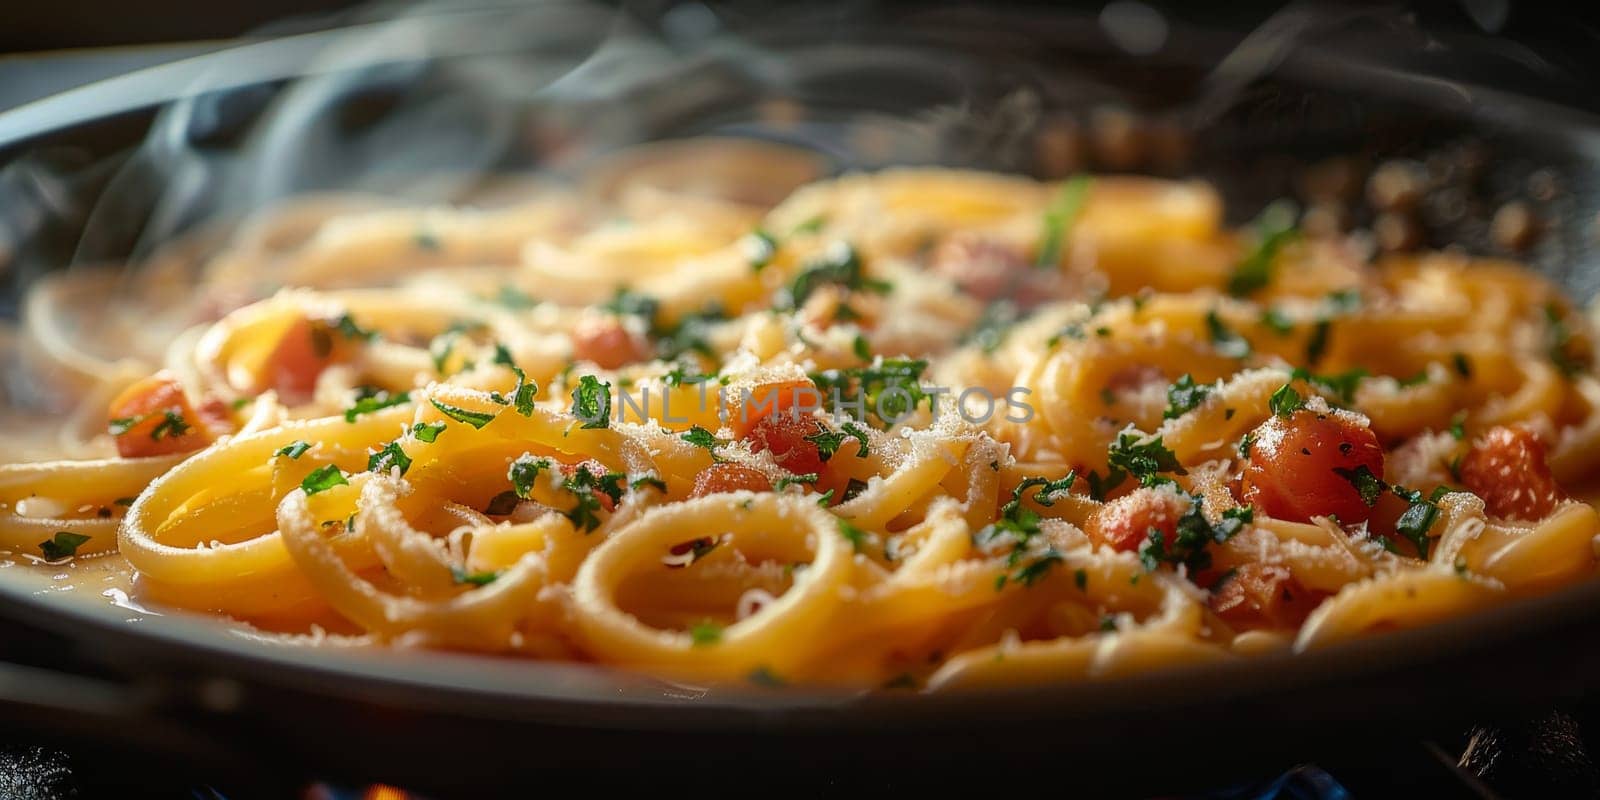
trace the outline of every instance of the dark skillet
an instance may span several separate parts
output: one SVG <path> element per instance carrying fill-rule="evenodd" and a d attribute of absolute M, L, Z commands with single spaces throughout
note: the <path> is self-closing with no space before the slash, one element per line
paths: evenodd
<path fill-rule="evenodd" d="M 1418 242 L 1497 253 L 1487 220 L 1501 200 L 1525 194 L 1531 174 L 1548 169 L 1560 191 L 1535 206 L 1549 226 L 1524 257 L 1587 301 L 1600 277 L 1590 251 L 1600 148 L 1589 118 L 1558 107 L 1424 74 L 1373 54 L 1398 34 L 1367 16 L 1310 19 L 1311 36 L 1292 45 L 1176 28 L 1160 57 L 1128 57 L 1082 19 L 943 9 L 892 18 L 811 16 L 734 37 L 687 18 L 642 20 L 645 37 L 590 58 L 574 78 L 551 81 L 591 52 L 600 35 L 593 15 L 549 12 L 531 28 L 526 11 L 452 12 L 425 19 L 426 53 L 389 45 L 290 83 L 315 57 L 375 29 L 314 34 L 100 85 L 0 117 L 7 217 L 27 223 L 11 276 L 11 303 L 42 264 L 123 258 L 217 213 L 236 212 L 289 193 L 336 187 L 391 188 L 414 184 L 403 170 L 462 173 L 550 165 L 551 155 L 531 145 L 555 122 L 597 152 L 635 141 L 713 133 L 770 137 L 818 148 L 840 168 L 930 162 L 1049 174 L 1063 168 L 1035 147 L 1042 119 L 1090 120 L 1089 110 L 1113 103 L 1134 111 L 1135 141 L 1090 143 L 1078 168 L 1122 168 L 1211 177 L 1246 214 L 1270 198 L 1297 192 L 1301 165 L 1336 154 L 1367 164 L 1404 156 L 1442 171 L 1460 206 L 1418 209 Z M 449 796 L 471 789 L 526 788 L 554 776 L 596 785 L 629 780 L 691 790 L 732 772 L 757 770 L 790 789 L 857 767 L 897 770 L 904 785 L 948 788 L 965 779 L 1010 792 L 1048 774 L 1064 793 L 1121 794 L 1190 788 L 1270 764 L 1371 754 L 1483 716 L 1581 699 L 1600 682 L 1600 581 L 1422 630 L 1373 637 L 1304 656 L 1285 655 L 1110 681 L 935 696 L 730 687 L 704 691 L 588 667 L 401 651 L 379 653 L 287 648 L 241 639 L 204 620 L 165 616 L 130 622 L 116 609 L 55 601 L 7 573 L 0 582 L 0 614 L 10 620 L 0 675 L 0 715 L 10 728 L 98 746 L 108 765 L 160 763 L 259 783 L 264 796 L 308 774 L 394 782 Z M 779 126 L 751 111 L 778 95 L 805 110 L 801 124 Z M 67 169 L 61 152 L 110 157 L 106 167 Z M 443 119 L 414 113 L 423 98 L 453 102 Z M 61 187 L 73 201 L 44 208 L 37 186 Z M 876 128 L 887 150 L 864 149 L 860 128 Z M 196 84 L 216 90 L 174 100 L 169 93 Z M 482 81 L 485 67 L 527 81 Z M 530 51 L 564 66 L 548 71 Z"/>

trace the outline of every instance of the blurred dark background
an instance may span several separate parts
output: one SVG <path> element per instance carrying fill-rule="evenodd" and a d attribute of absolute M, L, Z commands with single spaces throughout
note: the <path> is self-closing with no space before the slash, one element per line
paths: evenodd
<path fill-rule="evenodd" d="M 349 0 L 248 0 L 232 3 L 209 0 L 146 0 L 136 3 L 108 3 L 101 0 L 53 0 L 8 3 L 0 25 L 0 109 L 99 77 L 122 72 L 141 64 L 220 45 L 221 41 L 254 33 L 302 31 L 339 24 L 363 4 Z M 1322 14 L 1341 7 L 1401 9 L 1423 31 L 1438 38 L 1416 56 L 1492 42 L 1489 51 L 1452 62 L 1453 77 L 1540 96 L 1570 105 L 1600 110 L 1600 92 L 1591 90 L 1600 71 L 1600 11 L 1594 4 L 1531 2 L 1511 0 L 1436 0 L 1432 2 L 1300 2 L 1141 0 L 1116 3 L 1061 0 L 1004 5 L 1074 9 L 1092 17 L 1111 5 L 1145 5 L 1178 24 L 1193 25 L 1242 36 L 1275 16 L 1314 8 Z M 701 3 L 726 20 L 753 19 L 778 5 L 770 0 L 705 0 Z M 811 3 L 821 14 L 836 6 L 922 9 L 933 3 L 847 0 Z M 647 17 L 684 3 L 667 0 L 633 0 L 614 4 L 628 12 Z M 38 52 L 116 47 L 116 54 L 54 54 L 47 69 Z M 174 43 L 191 43 L 188 48 L 165 47 Z"/>

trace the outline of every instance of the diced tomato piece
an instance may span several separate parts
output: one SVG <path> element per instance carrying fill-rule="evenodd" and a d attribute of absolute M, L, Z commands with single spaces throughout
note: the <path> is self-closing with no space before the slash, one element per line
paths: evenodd
<path fill-rule="evenodd" d="M 1210 606 L 1222 619 L 1237 628 L 1297 627 L 1321 601 L 1323 595 L 1304 588 L 1294 577 L 1287 566 L 1252 562 L 1240 566 L 1217 587 L 1210 599 Z"/>
<path fill-rule="evenodd" d="M 729 403 L 727 424 L 733 430 L 735 438 L 747 438 L 761 421 L 770 417 L 806 417 L 806 409 L 824 407 L 826 399 L 810 379 L 797 378 L 759 385 L 753 388 L 740 390 L 728 398 Z M 806 436 L 816 432 L 807 427 Z"/>
<path fill-rule="evenodd" d="M 131 385 L 114 399 L 108 408 L 108 420 L 120 455 L 127 458 L 142 457 L 194 451 L 209 445 L 216 437 L 190 404 L 179 381 L 170 373 L 163 371 Z"/>
<path fill-rule="evenodd" d="M 318 378 L 326 367 L 338 360 L 348 358 L 347 347 L 340 346 L 344 337 L 326 323 L 302 317 L 292 323 L 267 361 L 265 371 L 266 386 L 278 392 L 280 400 L 289 405 L 304 403 L 312 397 Z"/>
<path fill-rule="evenodd" d="M 1460 477 L 1467 488 L 1484 500 L 1487 513 L 1495 517 L 1528 520 L 1540 520 L 1568 496 L 1556 482 L 1548 465 L 1545 444 L 1531 431 L 1520 426 L 1492 428 L 1475 442 L 1460 464 Z"/>
<path fill-rule="evenodd" d="M 933 253 L 930 262 L 931 271 L 953 282 L 965 293 L 985 302 L 1008 300 L 1025 310 L 1059 296 L 1063 289 L 1060 270 L 1037 270 L 1021 248 L 980 234 L 956 233 L 944 239 Z"/>
<path fill-rule="evenodd" d="M 984 236 L 967 233 L 957 233 L 943 239 L 933 253 L 930 266 L 933 272 L 952 281 L 966 293 L 984 301 L 997 300 L 1009 294 L 1017 282 L 1024 280 L 1031 266 L 1020 249 Z"/>
<path fill-rule="evenodd" d="M 1287 418 L 1275 415 L 1254 430 L 1241 481 L 1241 498 L 1268 516 L 1279 519 L 1306 522 L 1317 516 L 1336 517 L 1343 525 L 1368 521 L 1373 511 L 1358 487 L 1366 486 L 1374 503 L 1380 494 L 1384 454 L 1375 434 L 1355 416 L 1345 412 L 1322 413 L 1300 408 Z"/>
<path fill-rule="evenodd" d="M 700 473 L 697 477 L 691 497 L 701 497 L 712 494 L 746 490 L 754 492 L 772 491 L 772 485 L 766 475 L 750 467 L 732 463 L 719 463 Z"/>
<path fill-rule="evenodd" d="M 1089 527 L 1088 533 L 1097 543 L 1107 545 L 1118 551 L 1136 552 L 1150 540 L 1150 531 L 1160 531 L 1165 547 L 1174 544 L 1177 522 L 1191 510 L 1193 501 L 1180 493 L 1169 489 L 1157 487 L 1137 489 L 1106 504 Z"/>
<path fill-rule="evenodd" d="M 589 316 L 581 319 L 575 326 L 572 334 L 574 357 L 579 360 L 592 362 L 604 369 L 616 369 L 629 364 L 648 360 L 653 354 L 649 340 L 645 335 L 631 331 L 616 316 Z"/>
<path fill-rule="evenodd" d="M 778 466 L 796 474 L 821 473 L 824 464 L 816 443 L 805 438 L 815 435 L 823 429 L 820 423 L 810 416 L 796 418 L 787 412 L 760 417 L 746 437 L 754 449 L 771 453 Z"/>

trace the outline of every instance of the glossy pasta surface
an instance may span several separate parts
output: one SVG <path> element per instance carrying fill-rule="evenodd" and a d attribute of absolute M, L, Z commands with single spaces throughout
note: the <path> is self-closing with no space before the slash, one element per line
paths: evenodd
<path fill-rule="evenodd" d="M 75 399 L 76 415 L 0 474 L 0 541 L 19 563 L 119 565 L 140 603 L 228 617 L 268 635 L 362 646 L 426 647 L 592 662 L 689 680 L 931 689 L 1087 679 L 1289 648 L 1305 651 L 1374 632 L 1418 626 L 1593 578 L 1600 521 L 1584 498 L 1600 449 L 1590 318 L 1549 282 L 1516 264 L 1442 253 L 1371 258 L 1352 238 L 1303 236 L 1278 208 L 1238 231 L 1224 227 L 1222 200 L 1205 184 L 1105 175 L 1051 183 L 977 172 L 912 168 L 821 179 L 806 161 L 750 146 L 706 169 L 662 176 L 644 164 L 581 189 L 536 185 L 496 208 L 394 209 L 351 198 L 310 198 L 260 216 L 198 257 L 175 248 L 85 340 L 60 333 L 109 277 L 75 272 L 37 288 L 21 339 L 48 380 Z M 727 191 L 759 176 L 765 191 Z"/>

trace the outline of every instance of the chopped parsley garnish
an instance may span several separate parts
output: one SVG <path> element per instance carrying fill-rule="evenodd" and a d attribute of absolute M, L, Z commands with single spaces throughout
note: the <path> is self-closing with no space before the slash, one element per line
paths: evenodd
<path fill-rule="evenodd" d="M 721 640 L 723 632 L 723 626 L 710 621 L 703 621 L 692 626 L 689 632 L 694 646 L 706 646 L 714 644 Z"/>
<path fill-rule="evenodd" d="M 1573 336 L 1557 305 L 1551 302 L 1544 307 L 1549 342 L 1548 353 L 1550 359 L 1564 376 L 1570 377 L 1584 369 L 1584 363 L 1570 352 Z"/>
<path fill-rule="evenodd" d="M 438 251 L 441 247 L 441 242 L 435 234 L 429 231 L 419 229 L 413 233 L 413 242 L 416 248 L 423 251 Z"/>
<path fill-rule="evenodd" d="M 660 307 L 659 300 L 648 295 L 631 291 L 625 288 L 618 288 L 612 299 L 601 306 L 603 309 L 619 315 L 630 315 L 639 317 L 649 323 L 653 324 Z"/>
<path fill-rule="evenodd" d="M 1148 531 L 1148 541 L 1139 549 L 1139 557 L 1146 570 L 1153 571 L 1162 563 L 1183 564 L 1191 571 L 1202 570 L 1210 566 L 1212 557 L 1206 547 L 1210 542 L 1225 543 L 1253 520 L 1253 510 L 1247 507 L 1227 509 L 1218 523 L 1213 526 L 1202 513 L 1202 498 L 1192 496 L 1191 508 L 1177 520 L 1172 543 L 1168 546 L 1161 530 L 1153 527 Z"/>
<path fill-rule="evenodd" d="M 244 396 L 235 399 L 229 402 L 230 408 L 235 411 L 241 410 L 252 403 L 257 399 L 253 396 Z"/>
<path fill-rule="evenodd" d="M 582 429 L 609 428 L 611 408 L 610 384 L 599 380 L 590 374 L 580 377 L 579 386 L 571 393 L 573 413 L 584 421 Z"/>
<path fill-rule="evenodd" d="M 438 437 L 447 427 L 446 423 L 441 422 L 429 423 L 423 423 L 419 422 L 412 425 L 411 430 L 412 435 L 420 441 L 426 443 L 434 443 Z"/>
<path fill-rule="evenodd" d="M 1452 417 L 1448 431 L 1455 440 L 1460 441 L 1465 438 L 1464 424 L 1466 416 L 1466 411 L 1460 411 Z"/>
<path fill-rule="evenodd" d="M 820 479 L 819 473 L 807 473 L 790 476 L 780 477 L 774 484 L 774 491 L 781 492 L 789 486 L 794 485 L 813 484 Z"/>
<path fill-rule="evenodd" d="M 927 360 L 879 357 L 872 365 L 811 373 L 810 377 L 824 396 L 837 395 L 839 407 L 859 406 L 885 427 L 908 416 L 929 396 L 920 385 L 920 377 L 928 366 Z"/>
<path fill-rule="evenodd" d="M 503 285 L 490 301 L 510 309 L 521 310 L 532 308 L 538 304 L 538 300 L 515 286 Z"/>
<path fill-rule="evenodd" d="M 1284 418 L 1288 418 L 1296 411 L 1304 407 L 1304 398 L 1289 384 L 1285 384 L 1274 392 L 1269 399 L 1269 408 L 1274 415 Z"/>
<path fill-rule="evenodd" d="M 108 429 L 109 433 L 114 436 L 122 436 L 142 421 L 145 417 L 139 416 L 129 417 L 112 419 L 109 424 Z"/>
<path fill-rule="evenodd" d="M 1262 311 L 1260 322 L 1280 336 L 1286 336 L 1293 331 L 1294 324 L 1281 310 L 1274 308 L 1268 308 Z"/>
<path fill-rule="evenodd" d="M 163 419 L 151 430 L 151 438 L 157 440 L 164 437 L 175 438 L 181 436 L 190 430 L 191 426 L 187 423 L 182 414 L 172 410 L 163 411 Z"/>
<path fill-rule="evenodd" d="M 274 452 L 274 456 L 286 456 L 292 459 L 298 459 L 313 446 L 310 442 L 303 440 L 297 440 L 280 448 Z"/>
<path fill-rule="evenodd" d="M 480 587 L 491 583 L 499 577 L 500 573 L 496 571 L 484 571 L 470 572 L 458 565 L 451 565 L 451 573 L 454 583 Z"/>
<path fill-rule="evenodd" d="M 1123 431 L 1108 449 L 1108 466 L 1113 473 L 1120 471 L 1133 476 L 1146 486 L 1154 485 L 1157 473 L 1170 472 L 1179 475 L 1187 474 L 1174 453 L 1164 445 L 1162 437 L 1155 437 L 1147 441 L 1141 441 L 1142 435 L 1133 431 Z"/>
<path fill-rule="evenodd" d="M 742 245 L 751 268 L 753 272 L 759 272 L 770 264 L 777 252 L 779 246 L 777 240 L 769 233 L 763 230 L 757 229 L 746 236 L 742 241 Z"/>
<path fill-rule="evenodd" d="M 401 475 L 405 474 L 413 462 L 401 447 L 398 441 L 392 441 L 383 448 L 371 454 L 368 463 L 368 472 L 388 472 L 397 467 Z"/>
<path fill-rule="evenodd" d="M 1292 379 L 1303 380 L 1312 385 L 1333 394 L 1343 403 L 1353 402 L 1356 391 L 1364 378 L 1369 377 L 1369 373 L 1365 369 L 1357 367 L 1341 373 L 1315 374 L 1304 369 L 1296 368 L 1291 375 Z"/>
<path fill-rule="evenodd" d="M 1063 561 L 1062 555 L 1054 549 L 1050 549 L 1034 558 L 1010 575 L 1002 573 L 997 580 L 997 588 L 1003 588 L 1005 581 L 1009 578 L 1011 582 L 1019 583 L 1025 587 L 1030 587 L 1045 576 L 1052 567 Z"/>
<path fill-rule="evenodd" d="M 853 338 L 852 348 L 853 352 L 859 359 L 869 362 L 873 360 L 872 354 L 867 339 L 863 336 L 858 334 Z"/>
<path fill-rule="evenodd" d="M 1326 297 L 1325 301 L 1330 313 L 1343 314 L 1358 310 L 1362 304 L 1362 300 L 1359 290 L 1354 288 L 1330 292 Z"/>
<path fill-rule="evenodd" d="M 1430 497 L 1424 497 L 1420 490 L 1407 490 L 1396 485 L 1393 490 L 1396 495 L 1410 504 L 1408 508 L 1395 523 L 1396 533 L 1404 537 L 1413 544 L 1419 557 L 1425 560 L 1428 556 L 1430 543 L 1427 533 L 1437 518 L 1439 510 L 1435 501 L 1445 492 L 1443 486 Z"/>
<path fill-rule="evenodd" d="M 818 449 L 820 459 L 825 462 L 835 455 L 846 439 L 853 438 L 859 442 L 857 456 L 865 459 L 870 453 L 869 440 L 865 431 L 851 422 L 846 422 L 838 432 L 823 429 L 816 434 L 803 438 L 816 444 Z"/>
<path fill-rule="evenodd" d="M 450 357 L 461 334 L 460 330 L 452 328 L 436 336 L 429 342 L 428 351 L 436 372 L 444 374 Z"/>
<path fill-rule="evenodd" d="M 630 484 L 630 488 L 636 491 L 639 491 L 646 487 L 654 488 L 663 493 L 668 492 L 668 487 L 665 481 L 658 477 L 652 476 L 644 476 L 633 480 Z"/>
<path fill-rule="evenodd" d="M 622 483 L 626 480 L 625 474 L 608 472 L 597 476 L 585 465 L 581 465 L 563 482 L 562 487 L 573 494 L 577 501 L 574 507 L 565 513 L 577 529 L 588 532 L 598 527 L 601 522 L 598 513 L 603 507 L 595 493 L 604 494 L 615 503 L 622 498 Z"/>
<path fill-rule="evenodd" d="M 1088 574 L 1085 569 L 1079 568 L 1074 571 L 1074 585 L 1081 591 L 1086 591 L 1088 583 Z"/>
<path fill-rule="evenodd" d="M 888 293 L 893 286 L 885 282 L 865 277 L 860 256 L 854 248 L 843 242 L 838 242 L 826 249 L 819 259 L 809 262 L 787 287 L 776 298 L 775 306 L 782 310 L 792 310 L 800 307 L 818 289 L 827 285 L 837 285 L 851 291 L 864 290 L 882 294 Z"/>
<path fill-rule="evenodd" d="M 839 532 L 844 539 L 850 542 L 854 551 L 858 553 L 861 552 L 866 540 L 866 533 L 862 530 L 843 518 L 838 518 L 838 524 Z"/>
<path fill-rule="evenodd" d="M 1365 465 L 1360 465 L 1352 469 L 1348 468 L 1333 468 L 1333 472 L 1351 483 L 1358 493 L 1363 503 L 1370 508 L 1376 505 L 1378 499 L 1386 489 L 1386 484 Z"/>
<path fill-rule="evenodd" d="M 347 312 L 337 318 L 332 325 L 334 330 L 347 339 L 365 339 L 370 340 L 378 338 L 379 334 L 375 330 L 364 329 L 357 325 L 351 315 Z"/>
<path fill-rule="evenodd" d="M 1248 458 L 1252 446 L 1254 441 L 1254 436 L 1253 432 L 1248 432 L 1241 438 L 1238 449 L 1238 453 L 1241 458 Z"/>
<path fill-rule="evenodd" d="M 1218 353 L 1226 357 L 1243 359 L 1248 357 L 1252 352 L 1249 342 L 1224 324 L 1216 312 L 1212 310 L 1207 313 L 1205 320 L 1210 339 Z"/>
<path fill-rule="evenodd" d="M 507 475 L 513 486 L 516 496 L 520 499 L 530 499 L 534 481 L 541 472 L 551 469 L 552 463 L 549 459 L 537 458 L 525 453 L 513 461 L 509 466 Z"/>
<path fill-rule="evenodd" d="M 492 363 L 515 369 L 516 365 L 514 358 L 508 348 L 502 342 L 494 342 L 493 349 L 494 354 L 491 360 Z"/>
<path fill-rule="evenodd" d="M 1212 390 L 1211 386 L 1204 384 L 1196 384 L 1191 375 L 1186 373 L 1167 389 L 1168 406 L 1163 415 L 1163 419 L 1175 419 L 1200 406 Z"/>
<path fill-rule="evenodd" d="M 329 464 L 311 471 L 302 481 L 300 485 L 307 495 L 313 495 L 340 485 L 349 485 L 346 477 L 336 464 Z"/>
<path fill-rule="evenodd" d="M 495 418 L 496 413 L 474 411 L 448 404 L 442 403 L 436 399 L 429 399 L 435 408 L 448 417 L 459 422 L 469 425 L 475 429 L 481 429 Z"/>
<path fill-rule="evenodd" d="M 1417 373 L 1408 377 L 1396 379 L 1398 386 L 1403 388 L 1421 385 L 1430 381 L 1430 375 L 1427 369 L 1423 369 Z"/>
<path fill-rule="evenodd" d="M 976 344 L 984 353 L 991 353 L 997 350 L 1004 341 L 1011 327 L 1022 318 L 1023 314 L 1014 302 L 1001 298 L 986 305 L 980 318 L 971 331 L 962 339 L 966 343 Z"/>
<path fill-rule="evenodd" d="M 720 439 L 708 430 L 696 424 L 688 431 L 680 435 L 680 439 L 692 445 L 705 449 L 715 455 L 715 448 L 728 443 L 724 440 Z"/>
<path fill-rule="evenodd" d="M 50 539 L 40 542 L 38 546 L 41 552 L 48 561 L 58 561 L 74 556 L 79 547 L 91 540 L 90 536 L 64 531 L 58 531 Z"/>
<path fill-rule="evenodd" d="M 1041 533 L 1040 516 L 1023 504 L 1024 495 L 1030 488 L 1039 487 L 1032 498 L 1041 505 L 1050 506 L 1055 502 L 1053 495 L 1070 490 L 1075 480 L 1075 473 L 1070 473 L 1063 478 L 1053 481 L 1043 477 L 1025 478 L 1013 489 L 1011 499 L 1001 507 L 998 519 L 975 534 L 974 541 L 983 546 L 1008 537 L 1013 543 L 1005 564 L 1007 570 L 1022 565 L 1013 573 L 1002 572 L 995 580 L 996 591 L 1001 590 L 1009 580 L 1030 587 L 1045 575 L 1052 566 L 1062 560 L 1061 555 L 1051 548 L 1022 566 L 1029 542 Z"/>
<path fill-rule="evenodd" d="M 1080 214 L 1092 185 L 1092 179 L 1087 176 L 1075 176 L 1065 181 L 1044 214 L 1044 234 L 1034 265 L 1041 268 L 1054 266 L 1059 262 L 1061 250 L 1067 234 Z"/>
<path fill-rule="evenodd" d="M 391 393 L 386 390 L 362 386 L 353 405 L 344 411 L 344 417 L 347 423 L 354 423 L 358 416 L 403 404 L 411 400 L 408 392 Z"/>
<path fill-rule="evenodd" d="M 536 382 L 528 379 L 524 371 L 514 365 L 510 368 L 518 380 L 513 391 L 512 402 L 517 413 L 525 417 L 531 417 L 535 409 L 534 400 L 539 388 Z"/>
<path fill-rule="evenodd" d="M 1241 297 L 1249 295 L 1267 286 L 1271 281 L 1276 260 L 1281 249 L 1297 237 L 1298 233 L 1294 226 L 1294 211 L 1285 203 L 1274 203 L 1266 208 L 1258 217 L 1254 224 L 1256 234 L 1254 247 L 1236 264 L 1227 284 L 1227 289 L 1230 294 Z"/>
<path fill-rule="evenodd" d="M 663 383 L 668 386 L 676 388 L 685 384 L 698 384 L 707 382 L 716 378 L 716 375 L 708 373 L 690 372 L 686 366 L 680 364 L 665 374 L 662 378 Z"/>
<path fill-rule="evenodd" d="M 1307 342 L 1306 349 L 1306 362 L 1313 365 L 1320 361 L 1327 349 L 1328 341 L 1332 323 L 1328 320 L 1324 319 L 1318 321 L 1313 328 L 1311 335 Z"/>

